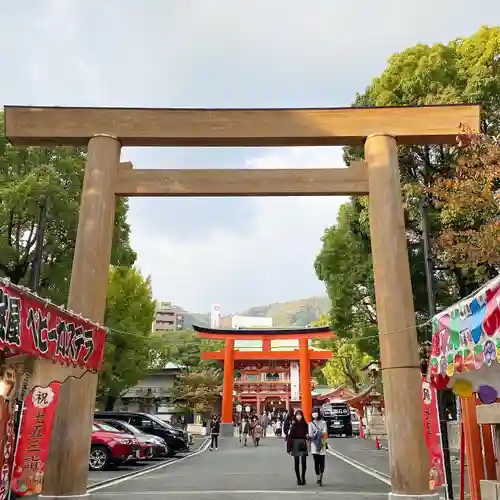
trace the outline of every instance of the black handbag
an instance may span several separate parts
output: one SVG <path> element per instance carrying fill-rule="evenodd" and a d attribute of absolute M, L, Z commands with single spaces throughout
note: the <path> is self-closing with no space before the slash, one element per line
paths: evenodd
<path fill-rule="evenodd" d="M 298 451 L 301 452 L 307 452 L 308 450 L 307 444 L 305 440 L 302 440 L 298 445 Z"/>

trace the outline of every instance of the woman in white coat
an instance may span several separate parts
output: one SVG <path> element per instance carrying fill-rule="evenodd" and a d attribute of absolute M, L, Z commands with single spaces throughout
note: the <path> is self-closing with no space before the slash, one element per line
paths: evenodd
<path fill-rule="evenodd" d="M 317 476 L 317 485 L 321 487 L 323 484 L 323 477 L 325 469 L 326 456 L 328 432 L 327 425 L 322 415 L 320 408 L 315 408 L 312 413 L 313 420 L 309 424 L 309 428 L 308 432 L 310 439 L 311 453 L 313 458 L 316 476 Z"/>

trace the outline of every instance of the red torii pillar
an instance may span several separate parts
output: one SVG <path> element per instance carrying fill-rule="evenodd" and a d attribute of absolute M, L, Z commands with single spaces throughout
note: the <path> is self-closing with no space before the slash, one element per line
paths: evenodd
<path fill-rule="evenodd" d="M 312 416 L 312 405 L 311 372 L 311 367 L 309 353 L 309 338 L 299 338 L 299 363 L 300 385 L 302 408 L 306 420 L 310 423 Z"/>
<path fill-rule="evenodd" d="M 231 338 L 226 338 L 225 340 L 223 374 L 223 386 L 222 407 L 221 424 L 228 424 L 232 425 L 233 421 L 233 413 L 232 409 L 233 405 L 234 375 L 234 347 L 235 341 Z"/>

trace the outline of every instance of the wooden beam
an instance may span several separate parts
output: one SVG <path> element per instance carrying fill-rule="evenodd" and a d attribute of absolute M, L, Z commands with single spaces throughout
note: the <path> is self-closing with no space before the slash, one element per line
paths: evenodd
<path fill-rule="evenodd" d="M 364 163 L 359 162 L 349 168 L 295 169 L 210 169 L 158 170 L 121 168 L 118 174 L 115 190 L 117 196 L 213 197 L 244 196 L 295 196 L 364 195 L 368 194 L 368 183 L 367 170 Z"/>
<path fill-rule="evenodd" d="M 293 109 L 156 109 L 41 107 L 5 106 L 4 111 L 6 136 L 12 144 L 40 146 L 63 145 L 86 146 L 90 138 L 96 134 L 108 134 L 119 139 L 123 146 L 337 146 L 362 144 L 367 136 L 378 133 L 386 133 L 396 136 L 399 144 L 424 144 L 453 143 L 463 124 L 475 130 L 479 130 L 480 107 L 475 105 L 446 105 L 444 106 Z"/>

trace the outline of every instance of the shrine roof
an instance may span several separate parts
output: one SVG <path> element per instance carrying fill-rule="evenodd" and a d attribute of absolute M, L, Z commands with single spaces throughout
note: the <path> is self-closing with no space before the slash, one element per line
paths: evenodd
<path fill-rule="evenodd" d="M 204 338 L 219 339 L 231 338 L 234 339 L 246 339 L 248 340 L 255 339 L 259 340 L 265 338 L 269 339 L 304 338 L 311 338 L 332 337 L 334 334 L 329 326 L 311 327 L 296 327 L 274 328 L 252 328 L 230 329 L 217 329 L 205 327 L 197 325 L 193 325 L 194 331 Z"/>

